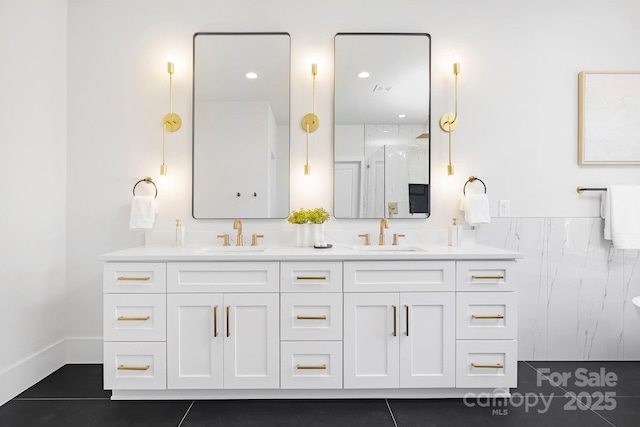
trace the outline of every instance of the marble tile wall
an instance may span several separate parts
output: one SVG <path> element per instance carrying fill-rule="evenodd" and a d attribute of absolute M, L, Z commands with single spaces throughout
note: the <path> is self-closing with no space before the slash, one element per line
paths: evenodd
<path fill-rule="evenodd" d="M 519 261 L 519 360 L 640 360 L 640 309 L 633 304 L 631 298 L 640 295 L 640 251 L 615 251 L 610 242 L 603 239 L 603 221 L 598 218 L 492 218 L 491 224 L 480 225 L 476 230 L 476 242 L 523 253 L 525 258 Z"/>

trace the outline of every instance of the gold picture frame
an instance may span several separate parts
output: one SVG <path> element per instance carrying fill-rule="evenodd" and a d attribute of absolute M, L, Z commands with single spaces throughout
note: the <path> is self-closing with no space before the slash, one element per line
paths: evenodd
<path fill-rule="evenodd" d="M 578 165 L 619 165 L 640 164 L 640 71 L 580 71 L 579 76 L 579 94 Z"/>

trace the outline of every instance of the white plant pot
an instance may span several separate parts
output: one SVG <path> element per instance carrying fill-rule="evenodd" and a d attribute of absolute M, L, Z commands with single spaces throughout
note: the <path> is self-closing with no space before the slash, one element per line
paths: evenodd
<path fill-rule="evenodd" d="M 320 244 L 324 244 L 324 223 L 320 223 L 322 224 L 310 224 L 312 229 L 311 237 L 312 237 L 311 246 L 315 245 L 316 243 Z"/>
<path fill-rule="evenodd" d="M 307 247 L 311 245 L 309 243 L 311 239 L 311 230 L 309 226 L 311 224 L 294 224 L 296 240 L 295 247 Z"/>

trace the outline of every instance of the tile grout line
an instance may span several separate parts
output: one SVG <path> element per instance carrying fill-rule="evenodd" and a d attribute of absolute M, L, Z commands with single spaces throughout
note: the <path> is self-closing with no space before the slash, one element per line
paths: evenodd
<path fill-rule="evenodd" d="M 192 401 L 189 407 L 186 411 L 179 423 L 177 427 L 181 427 L 188 414 L 193 406 L 195 402 L 196 401 Z"/>
<path fill-rule="evenodd" d="M 577 404 L 588 409 L 603 420 L 614 427 L 616 427 L 614 424 L 599 413 L 594 410 L 589 406 L 585 404 L 574 394 L 576 396 L 576 400 Z M 551 381 L 549 377 L 544 374 L 537 369 L 526 361 L 523 362 L 533 369 L 539 374 L 543 376 L 548 379 L 549 383 L 558 388 L 566 393 L 570 393 L 566 389 L 559 384 Z"/>
<path fill-rule="evenodd" d="M 388 401 L 389 400 L 385 398 L 385 402 L 387 406 L 389 412 L 391 416 L 395 427 L 398 427 L 396 420 L 389 403 Z"/>
<path fill-rule="evenodd" d="M 107 397 L 101 398 L 86 398 L 64 397 L 39 397 L 37 398 L 15 398 L 11 400 L 16 401 L 77 401 L 88 400 L 94 401 L 111 400 Z"/>

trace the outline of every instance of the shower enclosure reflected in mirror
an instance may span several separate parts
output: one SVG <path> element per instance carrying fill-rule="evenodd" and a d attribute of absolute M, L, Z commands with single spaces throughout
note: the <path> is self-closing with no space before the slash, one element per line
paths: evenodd
<path fill-rule="evenodd" d="M 195 33 L 193 41 L 193 181 L 192 216 L 197 219 L 234 218 L 286 218 L 289 213 L 289 169 L 290 35 L 285 33 Z"/>
<path fill-rule="evenodd" d="M 338 33 L 335 38 L 334 203 L 335 218 L 426 218 L 430 214 L 430 38 L 429 34 Z"/>

